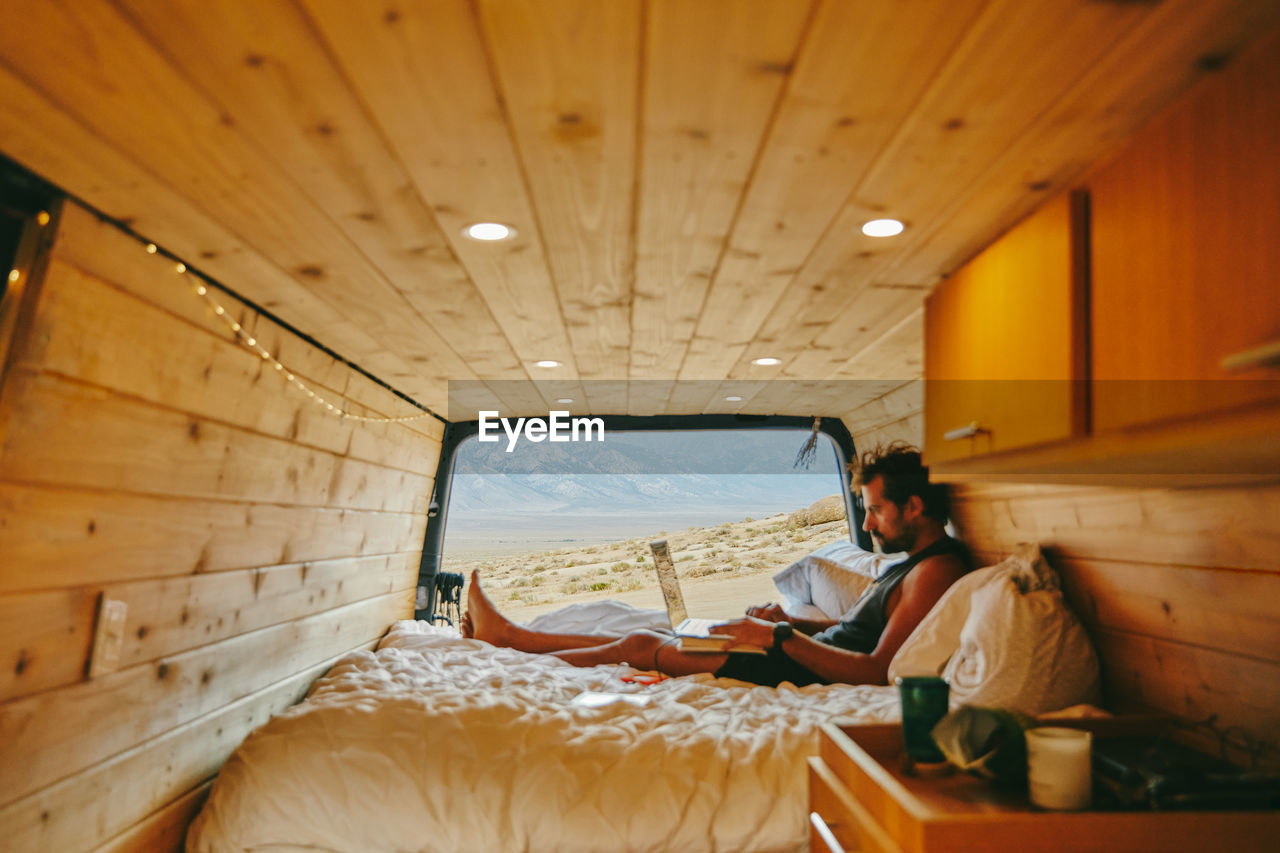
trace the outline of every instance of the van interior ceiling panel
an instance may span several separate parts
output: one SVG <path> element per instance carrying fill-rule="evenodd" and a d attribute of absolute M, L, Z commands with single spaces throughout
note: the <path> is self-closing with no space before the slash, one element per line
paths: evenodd
<path fill-rule="evenodd" d="M 866 688 L 860 723 L 897 726 L 902 710 L 884 684 L 774 690 L 747 714 L 701 683 L 682 707 L 667 687 L 548 669 L 506 670 L 448 633 L 468 601 L 445 535 L 461 518 L 454 486 L 457 449 L 494 420 L 600 419 L 602 431 L 816 428 L 831 438 L 844 510 L 824 544 L 858 560 L 858 590 L 882 568 L 845 465 L 872 448 L 911 444 L 949 495 L 951 526 L 982 567 L 1016 565 L 1069 612 L 1095 667 L 1089 702 L 1123 719 L 1157 721 L 1172 742 L 1274 786 L 1280 762 L 1280 168 L 1280 0 L 386 0 L 74 0 L 0 0 L 0 690 L 0 846 L 18 851 L 221 851 L 278 843 L 329 849 L 805 849 L 810 815 L 854 807 L 826 833 L 849 848 L 852 829 L 884 849 L 932 849 L 813 765 L 820 726 L 845 715 L 841 690 Z M 530 701 L 519 721 L 586 719 L 556 692 L 648 692 L 652 705 L 607 712 L 764 720 L 738 770 L 777 786 L 743 794 L 743 776 L 696 758 L 725 752 L 700 725 L 671 763 L 726 785 L 705 799 L 628 786 L 659 771 L 640 747 L 591 758 L 621 772 L 593 798 L 530 782 L 522 811 L 501 786 L 527 778 L 479 767 L 463 804 L 478 826 L 428 825 L 425 774 L 462 771 L 465 751 L 496 756 L 508 742 L 479 736 L 505 699 Z M 1239 850 L 1271 849 L 1280 812 L 1254 799 L 1231 821 L 1218 811 L 1122 815 L 1104 849 L 1182 849 L 1219 839 Z M 233 788 L 255 761 L 308 754 L 290 720 L 332 746 L 393 733 L 403 748 L 345 766 L 330 750 L 294 776 L 317 786 L 270 815 L 271 789 Z M 543 584 L 546 598 L 613 589 L 651 559 L 645 542 L 577 577 L 543 566 L 499 603 L 541 619 L 527 592 Z M 1103 811 L 1068 816 L 999 807 L 990 838 L 1012 849 L 1064 849 L 1063 817 L 1106 823 Z M 413 657 L 441 683 L 439 693 L 355 701 L 401 681 L 374 665 Z M 582 785 L 562 735 L 519 729 L 527 743 L 548 746 L 526 772 Z M 689 521 L 619 538 L 667 538 L 690 590 L 721 567 L 673 544 Z M 827 559 L 816 541 L 783 564 L 753 567 L 762 579 Z M 777 541 L 801 542 L 800 508 L 792 507 L 768 528 Z M 407 773 L 375 796 L 356 780 L 384 778 L 369 765 Z M 889 743 L 870 729 L 847 739 L 870 756 Z M 347 808 L 330 788 L 341 780 L 368 809 Z M 465 707 L 480 715 L 464 724 L 430 716 Z M 474 676 L 499 694 L 462 689 Z"/>

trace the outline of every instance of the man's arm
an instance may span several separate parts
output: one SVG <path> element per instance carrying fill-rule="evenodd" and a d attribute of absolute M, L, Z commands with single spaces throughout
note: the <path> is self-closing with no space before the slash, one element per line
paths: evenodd
<path fill-rule="evenodd" d="M 838 620 L 822 619 L 811 619 L 791 616 L 781 605 L 768 603 L 764 605 L 749 607 L 746 611 L 747 616 L 754 617 L 771 622 L 779 622 L 786 621 L 791 623 L 796 631 L 809 635 L 818 633 L 836 624 Z"/>
<path fill-rule="evenodd" d="M 889 616 L 885 629 L 875 650 L 869 654 L 849 651 L 815 641 L 808 636 L 798 633 L 785 641 L 782 648 L 789 657 L 828 681 L 852 684 L 887 684 L 888 664 L 906 639 L 951 584 L 964 574 L 965 567 L 959 559 L 951 555 L 941 555 L 923 561 L 910 572 L 900 587 L 901 595 Z M 727 630 L 738 642 L 769 647 L 772 643 L 772 623 L 749 618 L 730 625 L 742 626 L 741 633 L 736 630 Z"/>

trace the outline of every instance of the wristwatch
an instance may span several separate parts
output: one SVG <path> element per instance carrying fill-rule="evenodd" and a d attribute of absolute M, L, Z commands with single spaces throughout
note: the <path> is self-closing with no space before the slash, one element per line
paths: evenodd
<path fill-rule="evenodd" d="M 794 633 L 794 627 L 789 621 L 776 622 L 773 626 L 773 647 L 778 648 L 788 639 L 792 637 Z"/>

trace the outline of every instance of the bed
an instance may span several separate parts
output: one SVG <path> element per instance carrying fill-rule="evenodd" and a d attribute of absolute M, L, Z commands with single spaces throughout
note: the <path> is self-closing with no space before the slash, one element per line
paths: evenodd
<path fill-rule="evenodd" d="M 640 684 L 628 666 L 576 668 L 549 656 L 525 654 L 458 637 L 452 630 L 409 621 L 395 624 L 376 651 L 348 655 L 314 686 L 306 701 L 259 728 L 228 760 L 187 840 L 190 853 L 232 851 L 800 851 L 807 847 L 805 759 L 815 751 L 817 726 L 830 720 L 892 721 L 900 714 L 894 687 L 842 685 L 766 688 L 701 675 Z M 1062 598 L 1025 558 L 1012 559 L 956 583 L 895 658 L 919 671 L 949 674 L 959 701 L 983 700 L 1036 713 L 1087 700 L 1096 694 L 1096 657 L 1079 678 L 1040 672 L 1030 698 L 1008 700 L 1021 686 L 991 687 L 1044 666 L 1009 662 L 1027 655 L 977 656 L 961 635 L 971 622 L 990 622 L 977 608 L 987 587 L 1009 588 L 1018 599 Z M 1079 660 L 1077 633 L 1056 631 L 1048 660 Z M 583 693 L 626 696 L 597 706 L 580 705 Z M 1023 622 L 1042 624 L 1045 609 L 1037 604 Z M 1009 617 L 1007 604 L 997 603 L 1000 617 Z M 1027 650 L 1046 645 L 1041 636 Z"/>

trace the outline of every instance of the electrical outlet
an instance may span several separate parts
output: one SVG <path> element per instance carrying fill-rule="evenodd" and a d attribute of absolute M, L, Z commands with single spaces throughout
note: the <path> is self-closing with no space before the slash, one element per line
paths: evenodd
<path fill-rule="evenodd" d="M 117 668 L 123 643 L 128 606 L 124 601 L 111 599 L 104 593 L 100 598 L 96 621 L 93 645 L 88 670 L 88 677 L 93 678 L 113 671 Z"/>

